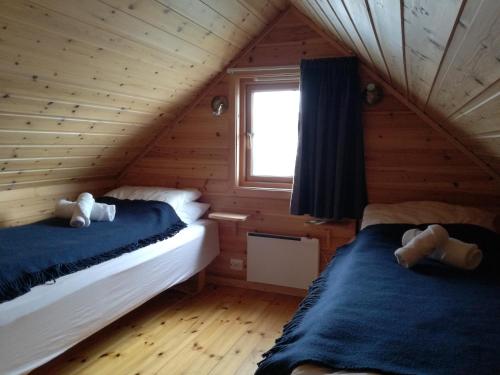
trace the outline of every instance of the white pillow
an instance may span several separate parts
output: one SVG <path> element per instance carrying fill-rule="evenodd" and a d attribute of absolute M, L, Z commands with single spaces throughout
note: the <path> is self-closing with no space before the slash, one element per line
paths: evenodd
<path fill-rule="evenodd" d="M 161 187 L 124 186 L 122 186 L 111 191 L 105 194 L 105 196 L 119 199 L 142 200 L 151 200 L 165 202 L 171 205 L 176 211 L 186 203 L 194 201 L 200 197 L 201 193 L 196 189 L 189 188 L 185 189 L 177 189 Z"/>
<path fill-rule="evenodd" d="M 195 202 L 188 202 L 179 208 L 176 212 L 180 219 L 185 223 L 189 225 L 197 220 L 204 215 L 211 205 L 207 203 Z"/>
<path fill-rule="evenodd" d="M 362 229 L 370 225 L 400 223 L 417 225 L 433 223 L 450 224 L 456 223 L 463 224 L 472 224 L 484 227 L 495 231 L 495 214 L 476 208 L 431 201 L 414 201 L 392 204 L 370 204 L 365 207 L 361 228 Z"/>

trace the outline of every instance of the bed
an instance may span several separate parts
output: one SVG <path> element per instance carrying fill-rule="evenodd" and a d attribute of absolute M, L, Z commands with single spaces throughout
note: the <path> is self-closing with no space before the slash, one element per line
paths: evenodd
<path fill-rule="evenodd" d="M 398 216 L 395 223 L 390 214 L 391 207 L 377 207 L 371 209 L 355 241 L 341 248 L 322 274 L 314 283 L 292 320 L 284 328 L 282 337 L 277 340 L 276 345 L 267 352 L 257 371 L 257 375 L 274 374 L 312 375 L 357 373 L 355 374 L 487 374 L 500 373 L 500 299 L 500 237 L 492 230 L 493 216 L 461 214 L 461 209 L 452 208 L 447 216 L 442 210 L 451 208 L 432 203 L 433 208 L 439 207 L 439 221 L 426 209 L 423 215 L 418 214 L 419 205 L 411 204 L 410 217 Z M 483 252 L 483 261 L 475 271 L 455 269 L 431 259 L 425 259 L 410 270 L 396 264 L 393 253 L 401 244 L 401 236 L 408 228 L 426 228 L 419 220 L 430 222 L 452 222 L 444 225 L 451 237 L 467 242 L 477 243 Z M 384 213 L 377 219 L 370 214 L 380 210 Z"/>
<path fill-rule="evenodd" d="M 190 278 L 206 268 L 219 253 L 218 228 L 216 222 L 201 219 L 191 223 L 171 237 L 143 246 L 92 266 L 57 278 L 54 282 L 49 282 L 33 287 L 27 292 L 0 304 L 0 374 L 17 374 L 26 373 L 50 360 L 161 292 Z"/>

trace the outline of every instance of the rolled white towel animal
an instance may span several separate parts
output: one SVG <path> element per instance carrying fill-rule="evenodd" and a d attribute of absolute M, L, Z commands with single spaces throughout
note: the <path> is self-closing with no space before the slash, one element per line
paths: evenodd
<path fill-rule="evenodd" d="M 70 220 L 70 226 L 78 228 L 85 227 L 89 226 L 91 221 L 90 218 L 91 212 L 95 201 L 91 193 L 81 193 L 78 197 L 76 203 L 72 216 Z"/>
<path fill-rule="evenodd" d="M 116 213 L 116 206 L 100 203 L 95 202 L 92 208 L 90 219 L 92 221 L 113 221 L 115 217 Z M 74 209 L 77 205 L 76 202 L 69 201 L 65 199 L 60 199 L 56 204 L 55 212 L 55 216 L 61 218 L 69 219 L 72 217 Z"/>
<path fill-rule="evenodd" d="M 445 244 L 449 237 L 448 233 L 445 228 L 439 225 L 429 225 L 425 230 L 411 238 L 411 240 L 402 247 L 397 249 L 394 254 L 399 264 L 407 268 L 410 268 L 423 258 L 430 255 L 436 248 Z"/>
<path fill-rule="evenodd" d="M 114 205 L 109 205 L 102 203 L 95 203 L 92 210 L 91 215 L 91 220 L 100 221 L 113 221 L 115 217 L 116 211 L 116 206 Z"/>
<path fill-rule="evenodd" d="M 482 260 L 483 256 L 482 252 L 476 244 L 464 242 L 454 238 L 449 238 L 445 244 L 435 249 L 429 256 L 431 258 L 454 267 L 468 270 L 472 270 L 478 267 Z M 404 233 L 402 241 L 403 245 L 405 245 L 421 232 L 419 229 L 411 229 Z"/>

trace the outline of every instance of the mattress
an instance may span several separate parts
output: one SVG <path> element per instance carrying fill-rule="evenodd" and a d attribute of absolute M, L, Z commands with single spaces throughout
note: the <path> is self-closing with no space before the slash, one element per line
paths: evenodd
<path fill-rule="evenodd" d="M 91 267 L 59 278 L 53 283 L 36 286 L 29 292 L 12 300 L 0 304 L 0 374 L 16 374 L 25 373 L 47 362 L 105 326 L 134 309 L 164 290 L 186 280 L 205 268 L 219 254 L 218 228 L 215 222 L 208 220 L 199 220 L 179 232 L 175 236 Z"/>

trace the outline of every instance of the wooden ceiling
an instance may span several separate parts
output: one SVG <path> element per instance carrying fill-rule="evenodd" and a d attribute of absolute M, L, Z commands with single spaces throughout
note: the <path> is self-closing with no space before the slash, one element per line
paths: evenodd
<path fill-rule="evenodd" d="M 376 70 L 380 76 L 413 103 L 439 123 L 442 127 L 488 165 L 499 177 L 500 168 L 500 0 L 292 0 L 293 4 L 329 34 L 339 40 L 350 49 L 368 66 Z"/>
<path fill-rule="evenodd" d="M 114 176 L 154 138 L 160 128 L 174 118 L 213 77 L 218 73 L 279 14 L 288 6 L 287 0 L 66 0 L 0 0 L 1 10 L 0 18 L 0 190 L 90 178 Z"/>
<path fill-rule="evenodd" d="M 210 81 L 280 14 L 289 6 L 290 0 L 0 0 L 2 11 L 0 17 L 0 190 L 86 179 L 117 176 L 156 136 L 161 129 L 176 119 Z M 438 121 L 440 125 L 496 171 L 500 173 L 499 76 L 500 1 L 494 0 L 406 0 L 291 0 L 294 5 L 328 33 L 350 49 L 409 100 Z"/>

